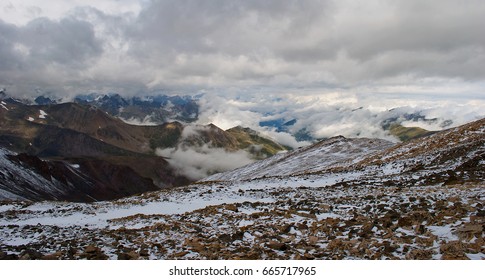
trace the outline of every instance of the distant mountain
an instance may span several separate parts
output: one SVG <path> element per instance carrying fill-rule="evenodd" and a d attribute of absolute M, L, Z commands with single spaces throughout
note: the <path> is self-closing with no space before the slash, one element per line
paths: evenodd
<path fill-rule="evenodd" d="M 418 122 L 418 121 L 429 124 L 434 124 L 438 122 L 438 119 L 428 119 L 420 113 L 405 113 L 398 116 L 393 117 L 385 119 L 381 124 L 382 128 L 387 131 L 392 135 L 402 141 L 406 141 L 418 138 L 429 135 L 435 133 L 434 131 L 429 131 L 425 129 L 418 127 L 407 127 L 402 125 L 403 122 L 408 121 Z M 449 127 L 453 123 L 450 119 L 440 124 L 441 128 Z"/>
<path fill-rule="evenodd" d="M 260 127 L 268 127 L 273 128 L 278 132 L 284 132 L 289 133 L 293 135 L 297 141 L 308 141 L 312 142 L 317 140 L 304 128 L 292 133 L 292 127 L 297 123 L 297 119 L 285 120 L 287 119 L 281 118 L 277 118 L 277 119 L 259 122 Z"/>
<path fill-rule="evenodd" d="M 247 150 L 257 158 L 262 159 L 272 156 L 280 152 L 291 149 L 289 147 L 285 147 L 267 138 L 263 137 L 257 132 L 249 128 L 244 128 L 240 126 L 237 126 L 226 131 L 237 139 L 239 149 Z"/>
<path fill-rule="evenodd" d="M 435 118 L 430 119 L 420 112 L 412 112 L 412 109 L 404 108 L 396 108 L 373 116 L 376 127 L 380 127 L 383 131 L 383 132 L 395 137 L 397 140 L 406 141 L 418 138 L 432 134 L 435 131 L 430 131 L 418 126 L 410 126 L 405 123 L 409 122 L 419 124 L 431 125 L 443 129 L 450 127 L 454 121 L 450 120 L 441 121 Z M 327 139 L 326 137 L 319 138 L 312 135 L 308 128 L 296 128 L 296 124 L 300 121 L 296 118 L 285 119 L 287 118 L 277 118 L 258 122 L 260 126 L 274 129 L 277 132 L 285 132 L 294 136 L 297 141 L 304 141 L 315 142 Z M 343 116 L 352 118 L 352 114 L 355 114 L 364 109 L 363 106 L 352 110 L 344 110 Z M 336 112 L 336 116 L 340 116 Z M 330 118 L 333 118 L 330 113 Z M 322 122 L 326 121 L 324 118 Z"/>
<path fill-rule="evenodd" d="M 137 124 L 162 124 L 169 121 L 180 121 L 188 123 L 198 120 L 199 109 L 198 105 L 192 97 L 188 96 L 167 96 L 163 95 L 125 98 L 117 94 L 102 95 L 94 94 L 77 96 L 74 100 L 76 103 L 93 106 L 113 116 L 121 118 L 127 122 Z"/>

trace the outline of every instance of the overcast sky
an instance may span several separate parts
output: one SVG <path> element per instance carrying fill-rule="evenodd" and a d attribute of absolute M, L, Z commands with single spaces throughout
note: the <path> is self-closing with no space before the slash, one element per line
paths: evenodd
<path fill-rule="evenodd" d="M 441 129 L 440 124 L 452 119 L 455 126 L 485 116 L 485 0 L 402 0 L 376 1 L 326 0 L 317 1 L 249 0 L 175 0 L 171 1 L 139 0 L 0 0 L 0 88 L 6 88 L 8 93 L 18 97 L 33 96 L 41 93 L 66 97 L 92 92 L 105 93 L 115 92 L 126 96 L 156 92 L 168 94 L 205 94 L 199 103 L 201 107 L 200 124 L 213 123 L 225 129 L 238 125 L 252 127 L 290 146 L 300 146 L 291 135 L 260 127 L 259 121 L 279 118 L 287 120 L 298 119 L 293 132 L 305 127 L 314 137 L 327 137 L 340 134 L 350 137 L 362 136 L 385 138 L 391 137 L 381 128 L 381 121 L 395 114 L 416 112 L 440 121 L 428 128 L 429 123 L 411 124 L 432 129 Z"/>
<path fill-rule="evenodd" d="M 216 0 L 210 1 L 82 0 L 0 0 L 0 86 L 7 88 L 11 94 L 33 94 L 35 90 L 60 94 L 70 94 L 91 91 L 105 92 L 116 91 L 128 95 L 151 90 L 191 93 L 198 91 L 237 92 L 296 92 L 300 89 L 325 92 L 340 91 L 375 93 L 421 94 L 485 99 L 485 1 L 478 0 L 450 1 L 397 0 L 393 1 L 304 1 Z"/>

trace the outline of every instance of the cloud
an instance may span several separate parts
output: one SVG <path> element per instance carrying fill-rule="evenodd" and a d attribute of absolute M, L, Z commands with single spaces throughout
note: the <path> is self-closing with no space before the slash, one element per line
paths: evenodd
<path fill-rule="evenodd" d="M 213 174 L 230 170 L 240 167 L 253 162 L 249 155 L 246 151 L 228 152 L 221 148 L 215 148 L 211 147 L 207 144 L 203 145 L 204 146 L 189 148 L 180 146 L 176 148 L 160 149 L 156 151 L 157 155 L 165 157 L 172 167 L 176 169 L 180 174 L 184 175 L 193 180 L 199 180 Z"/>
<path fill-rule="evenodd" d="M 392 93 L 380 92 L 376 95 L 372 88 L 366 93 L 362 87 L 359 94 L 350 92 L 340 91 L 336 92 L 308 91 L 297 94 L 291 93 L 248 95 L 205 94 L 201 101 L 201 116 L 198 122 L 205 123 L 212 123 L 228 128 L 234 125 L 248 126 L 257 130 L 262 134 L 288 146 L 295 148 L 309 143 L 296 141 L 294 135 L 303 130 L 315 138 L 325 138 L 341 135 L 348 137 L 359 137 L 378 138 L 397 141 L 389 132 L 383 129 L 383 123 L 390 119 L 403 119 L 403 125 L 410 126 L 417 126 L 432 130 L 439 130 L 462 124 L 485 117 L 483 110 L 485 103 L 485 98 L 472 99 L 468 96 L 451 98 L 438 87 L 438 94 L 433 92 L 395 95 L 401 88 L 391 88 Z M 261 126 L 260 122 L 273 120 L 296 121 L 286 132 L 279 132 L 274 128 Z M 406 121 L 404 115 L 415 114 L 426 118 Z M 406 88 L 407 91 L 413 92 L 413 88 Z M 445 85 L 451 87 L 454 85 Z"/>
<path fill-rule="evenodd" d="M 180 174 L 188 177 L 193 180 L 198 180 L 216 173 L 232 170 L 255 161 L 249 152 L 244 150 L 233 151 L 229 151 L 223 148 L 213 146 L 211 142 L 206 142 L 202 134 L 210 129 L 209 127 L 200 125 L 193 124 L 191 125 L 186 125 L 183 130 L 177 146 L 172 148 L 156 149 L 156 154 L 165 158 L 174 169 Z M 259 147 L 253 147 L 254 150 Z"/>
<path fill-rule="evenodd" d="M 61 1 L 56 0 L 51 4 L 36 8 L 36 1 L 25 1 L 21 4 L 9 1 L 0 4 L 0 17 L 14 25 L 1 22 L 0 59 L 6 62 L 0 83 L 14 94 L 27 94 L 37 87 L 62 94 L 95 91 L 115 91 L 126 94 L 162 89 L 168 91 L 189 93 L 203 89 L 220 91 L 232 88 L 257 93 L 260 88 L 274 93 L 286 89 L 316 88 L 321 89 L 337 88 L 356 89 L 363 85 L 379 87 L 391 86 L 419 85 L 423 79 L 442 79 L 459 81 L 463 86 L 478 85 L 482 91 L 469 93 L 483 96 L 485 53 L 485 37 L 481 31 L 485 23 L 485 3 L 479 0 L 451 1 L 425 1 L 410 0 L 356 2 L 328 0 L 302 1 L 238 1 L 234 0 L 204 1 L 187 0 L 175 1 Z M 30 87 L 17 88 L 27 80 Z"/>

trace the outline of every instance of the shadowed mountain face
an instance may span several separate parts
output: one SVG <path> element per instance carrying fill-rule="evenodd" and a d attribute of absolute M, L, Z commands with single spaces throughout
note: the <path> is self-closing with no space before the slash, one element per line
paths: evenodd
<path fill-rule="evenodd" d="M 111 199 L 143 192 L 187 184 L 190 180 L 173 169 L 170 163 L 162 157 L 155 155 L 156 149 L 185 147 L 186 148 L 208 145 L 231 152 L 246 149 L 251 152 L 249 145 L 232 134 L 212 125 L 187 126 L 177 122 L 173 122 L 155 126 L 138 126 L 128 124 L 93 106 L 70 103 L 42 105 L 27 105 L 10 98 L 1 101 L 0 116 L 0 146 L 5 148 L 6 160 L 13 161 L 45 179 L 49 179 L 49 171 L 56 182 L 30 183 L 12 181 L 2 186 L 11 196 L 34 200 L 51 199 L 84 200 L 89 201 L 103 199 Z M 261 139 L 253 143 L 274 146 L 269 155 L 285 148 L 265 138 L 263 144 Z M 46 190 L 32 191 L 42 184 L 53 185 Z M 48 191 L 54 189 L 62 190 L 52 195 Z M 80 167 L 77 169 L 68 168 L 73 164 Z M 16 174 L 10 168 L 6 174 Z M 27 189 L 23 194 L 21 188 Z M 67 175 L 59 177 L 63 172 Z M 259 156 L 254 152 L 254 158 Z"/>
<path fill-rule="evenodd" d="M 0 173 L 2 179 L 0 185 L 1 189 L 0 198 L 21 198 L 35 201 L 42 200 L 96 201 L 101 200 L 107 200 L 159 189 L 150 179 L 141 176 L 128 166 L 113 164 L 107 161 L 96 159 L 80 159 L 69 161 L 65 160 L 61 161 L 51 160 L 47 161 L 39 159 L 38 157 L 25 154 L 12 154 L 5 150 L 0 153 L 1 160 Z"/>

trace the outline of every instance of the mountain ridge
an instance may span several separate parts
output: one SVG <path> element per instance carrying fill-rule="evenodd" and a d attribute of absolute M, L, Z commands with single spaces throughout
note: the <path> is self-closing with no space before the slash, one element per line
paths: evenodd
<path fill-rule="evenodd" d="M 114 117 L 94 106 L 74 103 L 68 103 L 41 105 L 28 105 L 16 100 L 8 98 L 1 101 L 4 107 L 0 108 L 0 145 L 19 154 L 25 153 L 32 156 L 39 157 L 51 164 L 56 165 L 58 161 L 67 161 L 80 164 L 88 160 L 106 168 L 129 168 L 134 180 L 141 182 L 148 178 L 151 182 L 140 184 L 140 191 L 154 190 L 153 186 L 160 188 L 172 187 L 189 183 L 192 179 L 187 177 L 172 166 L 172 162 L 156 154 L 157 149 L 182 147 L 189 149 L 204 145 L 211 147 L 223 149 L 229 153 L 245 149 L 249 153 L 253 152 L 248 146 L 242 147 L 240 141 L 230 133 L 222 130 L 214 125 L 184 125 L 178 122 L 172 122 L 154 126 L 144 126 L 127 124 L 118 118 Z M 97 172 L 87 170 L 92 180 L 99 181 L 103 175 Z M 272 147 L 284 148 L 269 140 L 261 145 L 273 145 Z M 115 190 L 112 197 L 108 195 L 102 197 L 111 199 L 119 197 Z M 127 195 L 138 193 L 134 188 Z M 40 195 L 38 199 L 44 199 L 49 196 Z M 74 184 L 82 189 L 81 184 Z M 57 200 L 63 197 L 54 196 Z M 64 198 L 69 199 L 69 195 Z"/>

